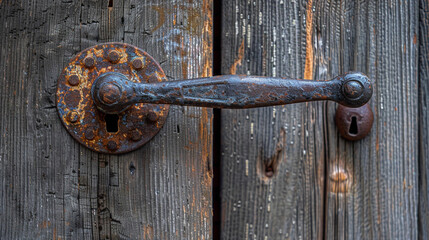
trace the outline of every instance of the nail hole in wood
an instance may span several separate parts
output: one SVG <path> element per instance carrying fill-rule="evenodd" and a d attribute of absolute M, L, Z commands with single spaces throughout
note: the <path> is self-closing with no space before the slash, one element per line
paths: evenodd
<path fill-rule="evenodd" d="M 134 174 L 136 169 L 133 163 L 131 163 L 129 167 L 130 174 L 133 175 Z"/>
<path fill-rule="evenodd" d="M 273 177 L 274 173 L 274 171 L 272 167 L 270 166 L 269 166 L 265 169 L 265 173 L 266 177 L 270 178 Z"/>

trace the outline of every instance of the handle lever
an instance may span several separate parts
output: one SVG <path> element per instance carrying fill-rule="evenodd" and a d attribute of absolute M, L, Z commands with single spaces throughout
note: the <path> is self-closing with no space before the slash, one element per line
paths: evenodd
<path fill-rule="evenodd" d="M 329 81 L 314 81 L 252 76 L 226 75 L 169 82 L 145 83 L 136 83 L 129 80 L 125 75 L 115 72 L 108 72 L 99 76 L 94 83 L 91 91 L 92 97 L 97 107 L 105 113 L 119 113 L 136 103 L 168 104 L 220 108 L 249 108 L 288 104 L 302 102 L 324 100 L 332 100 L 349 107 L 359 107 L 368 102 L 372 95 L 372 86 L 369 78 L 357 71 L 336 77 Z"/>

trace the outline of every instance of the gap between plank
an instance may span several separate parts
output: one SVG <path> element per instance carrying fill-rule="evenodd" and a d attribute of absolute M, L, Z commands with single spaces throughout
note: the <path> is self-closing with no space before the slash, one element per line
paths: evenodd
<path fill-rule="evenodd" d="M 213 224 L 212 233 L 213 240 L 221 240 L 221 211 L 222 213 L 221 205 L 221 184 L 222 170 L 221 147 L 221 109 L 213 109 L 213 154 L 212 158 L 213 164 L 213 187 L 212 191 L 213 211 Z M 222 75 L 221 66 L 222 56 L 221 52 L 222 44 L 222 0 L 213 1 L 213 75 Z"/>

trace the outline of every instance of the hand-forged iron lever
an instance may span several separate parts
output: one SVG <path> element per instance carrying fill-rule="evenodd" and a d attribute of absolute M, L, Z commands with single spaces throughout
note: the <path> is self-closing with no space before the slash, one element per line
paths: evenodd
<path fill-rule="evenodd" d="M 227 75 L 169 82 L 147 83 L 134 83 L 121 73 L 107 72 L 98 77 L 92 87 L 92 97 L 99 109 L 107 113 L 120 113 L 132 104 L 143 103 L 184 105 L 219 108 L 250 108 L 322 100 L 332 100 L 349 107 L 359 107 L 368 102 L 372 95 L 371 83 L 365 75 L 355 72 L 336 77 L 329 81 L 309 81 L 267 77 L 247 76 Z"/>
<path fill-rule="evenodd" d="M 71 135 L 82 144 L 96 151 L 106 153 L 123 153 L 136 149 L 150 140 L 162 127 L 168 114 L 169 104 L 221 108 L 245 108 L 260 107 L 321 100 L 332 100 L 349 107 L 359 107 L 368 102 L 372 95 L 372 86 L 370 81 L 363 73 L 354 72 L 339 76 L 329 81 L 312 81 L 265 77 L 228 75 L 168 82 L 159 64 L 147 53 L 131 45 L 119 43 L 105 43 L 88 48 L 77 55 L 64 70 L 58 81 L 57 100 L 57 107 L 61 120 Z"/>

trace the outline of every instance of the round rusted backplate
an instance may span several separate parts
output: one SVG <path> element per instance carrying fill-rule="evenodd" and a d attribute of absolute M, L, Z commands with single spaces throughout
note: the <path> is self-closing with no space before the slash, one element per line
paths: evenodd
<path fill-rule="evenodd" d="M 137 149 L 146 143 L 157 134 L 162 127 L 168 115 L 169 105 L 137 104 L 133 105 L 123 112 L 115 115 L 108 115 L 97 109 L 91 96 L 91 88 L 93 83 L 98 76 L 107 72 L 115 72 L 122 73 L 134 82 L 149 83 L 167 81 L 164 73 L 160 66 L 150 55 L 138 48 L 131 45 L 120 43 L 106 43 L 91 47 L 77 54 L 64 69 L 58 80 L 57 97 L 57 107 L 61 120 L 68 131 L 75 139 L 85 146 L 97 152 L 118 154 L 127 152 Z"/>

